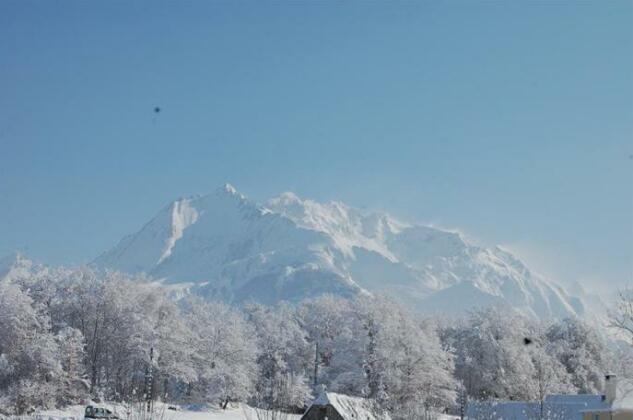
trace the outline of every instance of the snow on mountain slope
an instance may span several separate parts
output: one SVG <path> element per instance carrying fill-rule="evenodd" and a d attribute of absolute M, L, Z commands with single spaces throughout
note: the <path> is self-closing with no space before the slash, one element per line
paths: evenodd
<path fill-rule="evenodd" d="M 360 289 L 336 263 L 343 258 L 339 251 L 330 245 L 330 239 L 320 232 L 299 227 L 291 220 L 249 201 L 228 185 L 211 194 L 177 201 L 163 209 L 137 233 L 124 238 L 116 247 L 97 258 L 95 265 L 133 273 L 143 272 L 169 283 L 193 283 L 198 292 L 233 301 L 258 300 L 266 302 L 281 300 L 294 300 L 330 291 L 346 295 L 356 294 Z"/>
<path fill-rule="evenodd" d="M 333 293 L 347 296 L 359 293 L 387 293 L 422 311 L 463 310 L 492 303 L 505 304 L 537 317 L 564 316 L 582 313 L 583 307 L 579 300 L 571 297 L 561 288 L 533 273 L 519 259 L 499 248 L 487 249 L 467 243 L 459 234 L 427 226 L 406 224 L 381 213 L 365 214 L 340 202 L 321 203 L 302 199 L 291 193 L 285 193 L 261 205 L 248 200 L 229 184 L 211 194 L 178 200 L 163 209 L 137 233 L 126 237 L 116 246 L 96 259 L 94 265 L 133 273 L 144 272 L 169 284 L 185 284 L 198 293 L 235 302 L 254 300 L 270 303 L 281 300 L 294 301 L 324 293 Z"/>

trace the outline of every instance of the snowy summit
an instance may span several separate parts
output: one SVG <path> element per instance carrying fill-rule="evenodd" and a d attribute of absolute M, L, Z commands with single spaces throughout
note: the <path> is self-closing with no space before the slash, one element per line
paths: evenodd
<path fill-rule="evenodd" d="M 172 285 L 181 285 L 204 295 L 235 302 L 250 300 L 271 303 L 282 300 L 295 301 L 325 293 L 350 296 L 360 293 L 384 293 L 394 296 L 417 310 L 429 312 L 458 311 L 491 304 L 509 305 L 531 315 L 542 317 L 564 317 L 584 311 L 579 299 L 570 296 L 560 287 L 531 271 L 515 256 L 497 247 L 489 249 L 470 244 L 457 233 L 428 226 L 404 223 L 382 213 L 364 213 L 341 202 L 320 203 L 286 192 L 261 204 L 251 201 L 227 183 L 212 194 L 176 200 L 164 208 L 137 232 L 122 239 L 120 243 L 97 258 L 93 265 L 134 273 L 145 273 Z"/>

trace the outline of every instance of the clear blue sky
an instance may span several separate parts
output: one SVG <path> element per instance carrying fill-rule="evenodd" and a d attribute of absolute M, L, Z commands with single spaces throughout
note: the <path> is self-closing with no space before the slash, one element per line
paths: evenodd
<path fill-rule="evenodd" d="M 501 243 L 517 251 L 538 271 L 595 286 L 602 282 L 611 286 L 633 279 L 633 1 L 480 2 L 470 1 L 383 2 L 109 1 L 5 1 L 0 2 L 0 255 L 19 248 L 41 262 L 73 264 L 87 262 L 150 219 L 158 209 L 176 197 L 212 191 L 227 180 L 253 199 L 261 200 L 287 190 L 319 200 L 339 199 L 361 208 L 385 210 L 404 219 L 460 229 L 486 244 Z"/>

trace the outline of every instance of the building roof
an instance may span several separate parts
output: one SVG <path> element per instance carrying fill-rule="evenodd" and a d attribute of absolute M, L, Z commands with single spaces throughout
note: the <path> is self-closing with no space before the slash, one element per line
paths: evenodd
<path fill-rule="evenodd" d="M 602 395 L 590 394 L 579 394 L 575 395 L 557 394 L 546 396 L 545 401 L 547 403 L 559 405 L 572 405 L 579 408 L 579 410 L 605 409 L 609 407 L 606 401 Z"/>
<path fill-rule="evenodd" d="M 547 418 L 566 419 L 580 418 L 579 414 L 585 412 L 595 413 L 600 412 L 623 411 L 628 412 L 633 410 L 633 380 L 619 380 L 617 384 L 616 398 L 611 407 L 602 395 L 589 394 L 567 395 L 548 395 L 545 399 L 543 406 L 543 411 Z M 526 420 L 531 418 L 541 410 L 539 402 L 503 402 L 486 401 L 482 402 L 469 402 L 467 410 L 470 419 L 507 419 Z"/>
<path fill-rule="evenodd" d="M 322 392 L 317 399 L 313 402 L 311 406 L 324 406 L 331 405 L 341 416 L 345 420 L 390 420 L 388 414 L 380 413 L 376 408 L 375 403 L 370 400 L 363 398 L 344 395 L 331 392 Z"/>
<path fill-rule="evenodd" d="M 616 398 L 611 406 L 606 405 L 603 407 L 589 407 L 582 411 L 591 412 L 601 412 L 620 411 L 633 412 L 633 380 L 624 379 L 618 381 L 616 391 Z"/>
<path fill-rule="evenodd" d="M 467 409 L 467 418 L 473 420 L 530 420 L 538 417 L 542 411 L 544 418 L 553 419 L 580 419 L 580 413 L 583 407 L 575 404 L 558 404 L 545 402 L 541 408 L 541 403 L 535 402 L 514 401 L 508 402 L 498 402 L 487 401 L 483 402 L 469 402 Z"/>
<path fill-rule="evenodd" d="M 467 413 L 469 419 L 474 419 L 499 420 L 503 419 L 526 420 L 532 419 L 539 415 L 542 409 L 544 417 L 551 419 L 580 419 L 582 411 L 590 411 L 595 412 L 608 408 L 608 405 L 603 400 L 601 395 L 580 394 L 582 395 L 548 395 L 542 405 L 538 402 L 512 401 L 505 401 L 497 402 L 493 401 L 473 402 L 468 404 Z"/>

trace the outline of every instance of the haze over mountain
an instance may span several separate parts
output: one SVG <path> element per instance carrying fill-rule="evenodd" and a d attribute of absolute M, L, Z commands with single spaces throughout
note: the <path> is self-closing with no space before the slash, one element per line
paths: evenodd
<path fill-rule="evenodd" d="M 386 293 L 420 311 L 431 312 L 452 312 L 492 304 L 508 305 L 529 314 L 542 317 L 581 314 L 584 310 L 581 302 L 554 283 L 530 271 L 519 259 L 498 247 L 489 249 L 470 244 L 458 233 L 427 226 L 404 223 L 382 213 L 364 213 L 340 202 L 318 203 L 286 192 L 261 204 L 253 202 L 228 184 L 211 194 L 176 200 L 164 208 L 137 232 L 122 239 L 120 243 L 97 258 L 93 264 L 98 267 L 115 269 L 131 273 L 145 273 L 175 288 L 185 288 L 207 296 L 237 303 L 252 300 L 268 303 L 284 300 L 295 301 L 325 293 L 348 296 L 360 293 Z"/>

